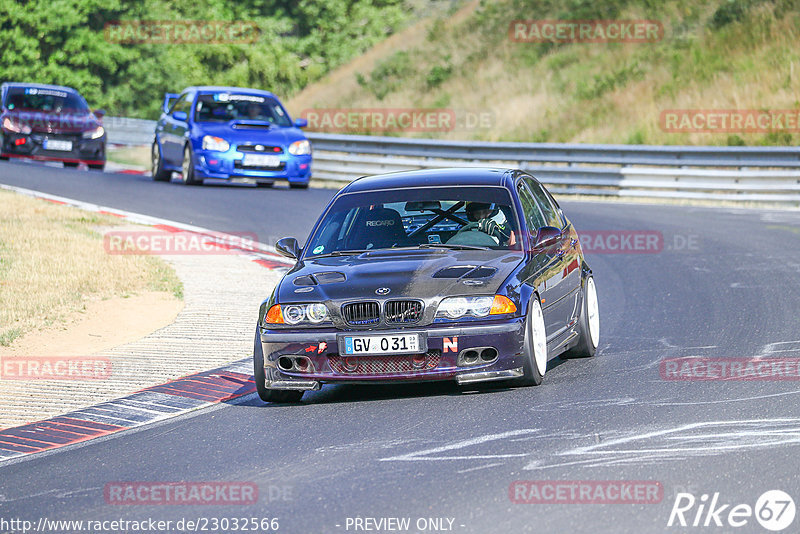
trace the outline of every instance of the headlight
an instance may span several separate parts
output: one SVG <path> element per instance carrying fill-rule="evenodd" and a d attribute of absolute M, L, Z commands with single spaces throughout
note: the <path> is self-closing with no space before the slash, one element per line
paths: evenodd
<path fill-rule="evenodd" d="M 282 305 L 276 304 L 269 308 L 264 318 L 265 324 L 310 325 L 317 325 L 329 320 L 327 307 L 321 303 L 311 303 L 307 304 L 294 304 Z"/>
<path fill-rule="evenodd" d="M 514 313 L 517 309 L 514 303 L 506 297 L 501 295 L 493 296 L 459 297 L 452 297 L 442 300 L 437 309 L 436 318 L 456 319 L 469 316 L 480 318 L 492 315 Z"/>
<path fill-rule="evenodd" d="M 9 117 L 4 117 L 2 124 L 2 128 L 8 131 L 16 133 L 28 134 L 31 133 L 31 128 L 27 125 L 20 125 L 18 122 L 14 121 Z"/>
<path fill-rule="evenodd" d="M 103 136 L 105 132 L 103 126 L 99 126 L 95 129 L 83 132 L 82 137 L 85 139 L 95 139 L 99 138 Z"/>
<path fill-rule="evenodd" d="M 293 155 L 307 155 L 311 154 L 311 143 L 307 140 L 299 140 L 301 141 L 296 141 L 289 146 L 288 152 Z"/>
<path fill-rule="evenodd" d="M 224 152 L 229 150 L 230 146 L 227 141 L 219 137 L 207 135 L 202 138 L 202 150 L 208 150 Z"/>

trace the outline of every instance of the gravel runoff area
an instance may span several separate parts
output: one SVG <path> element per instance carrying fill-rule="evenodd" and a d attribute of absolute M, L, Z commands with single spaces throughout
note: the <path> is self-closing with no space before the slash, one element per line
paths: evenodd
<path fill-rule="evenodd" d="M 175 255 L 162 257 L 174 268 L 184 287 L 184 308 L 173 323 L 131 343 L 91 355 L 97 358 L 108 358 L 112 364 L 108 378 L 87 380 L 4 380 L 0 389 L 0 429 L 29 423 L 113 399 L 193 373 L 208 370 L 252 355 L 253 335 L 260 301 L 268 296 L 286 269 L 267 269 L 242 255 Z"/>

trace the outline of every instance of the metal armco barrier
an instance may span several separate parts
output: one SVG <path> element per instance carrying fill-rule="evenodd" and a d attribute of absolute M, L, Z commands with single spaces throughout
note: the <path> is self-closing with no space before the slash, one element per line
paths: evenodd
<path fill-rule="evenodd" d="M 495 143 L 476 141 L 454 141 L 389 137 L 307 133 L 313 147 L 313 177 L 319 179 L 348 182 L 360 176 L 403 170 L 460 166 L 490 166 L 519 168 L 531 173 L 556 193 L 636 197 L 771 202 L 800 206 L 800 147 L 735 147 L 561 144 L 551 143 Z M 104 121 L 111 144 L 148 144 L 152 143 L 155 121 L 107 117 Z"/>

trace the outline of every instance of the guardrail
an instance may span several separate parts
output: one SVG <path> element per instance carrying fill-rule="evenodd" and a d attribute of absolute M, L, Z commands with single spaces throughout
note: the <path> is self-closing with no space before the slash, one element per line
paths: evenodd
<path fill-rule="evenodd" d="M 359 176 L 403 170 L 460 166 L 488 166 L 520 168 L 534 175 L 555 193 L 615 196 L 774 202 L 800 206 L 800 147 L 720 147 L 698 146 L 596 145 L 541 143 L 500 143 L 307 133 L 314 147 L 313 177 L 319 179 L 348 182 Z M 104 122 L 110 143 L 127 144 L 148 144 L 152 142 L 155 121 L 121 118 L 106 118 Z"/>

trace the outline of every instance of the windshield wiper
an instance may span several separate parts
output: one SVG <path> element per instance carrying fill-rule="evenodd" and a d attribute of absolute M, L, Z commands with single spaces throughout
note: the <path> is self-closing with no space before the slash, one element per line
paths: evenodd
<path fill-rule="evenodd" d="M 330 252 L 330 253 L 311 256 L 311 258 L 317 258 L 334 256 L 355 255 L 373 251 L 366 249 L 361 249 L 359 250 L 338 250 Z"/>
<path fill-rule="evenodd" d="M 442 248 L 456 250 L 493 250 L 488 247 L 480 246 L 463 245 L 457 244 L 435 243 L 424 243 L 419 245 L 418 244 L 418 248 Z"/>

